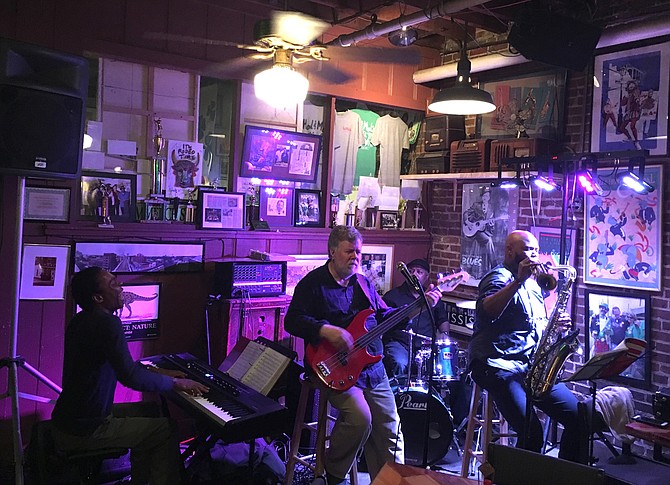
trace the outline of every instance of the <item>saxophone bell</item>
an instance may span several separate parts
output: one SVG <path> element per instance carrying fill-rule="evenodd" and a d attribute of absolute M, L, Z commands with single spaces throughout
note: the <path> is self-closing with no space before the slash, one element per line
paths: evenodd
<path fill-rule="evenodd" d="M 542 290 L 546 292 L 554 290 L 557 286 L 557 279 L 547 271 L 550 269 L 544 264 L 539 262 L 534 265 L 533 270 L 535 277 L 536 281 Z"/>

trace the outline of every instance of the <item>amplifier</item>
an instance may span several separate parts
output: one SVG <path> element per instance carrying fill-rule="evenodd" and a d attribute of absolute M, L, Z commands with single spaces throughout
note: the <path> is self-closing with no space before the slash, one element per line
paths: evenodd
<path fill-rule="evenodd" d="M 498 170 L 500 160 L 507 158 L 529 157 L 541 155 L 558 155 L 561 151 L 561 146 L 556 142 L 551 140 L 540 138 L 522 138 L 518 139 L 507 139 L 493 140 L 491 144 L 489 164 L 489 170 L 494 171 Z"/>
<path fill-rule="evenodd" d="M 449 151 L 425 153 L 416 158 L 416 174 L 433 174 L 448 173 L 449 157 Z"/>
<path fill-rule="evenodd" d="M 214 295 L 220 295 L 224 298 L 263 297 L 277 296 L 285 293 L 287 268 L 286 262 L 254 261 L 216 261 L 214 271 Z"/>
<path fill-rule="evenodd" d="M 490 152 L 491 139 L 478 139 L 476 140 L 467 140 L 455 141 L 451 143 L 449 172 L 453 173 L 462 172 L 483 172 L 489 170 L 488 164 Z"/>
<path fill-rule="evenodd" d="M 652 402 L 652 410 L 655 418 L 659 420 L 666 421 L 670 421 L 670 391 L 666 389 L 663 391 L 659 390 L 653 395 Z"/>
<path fill-rule="evenodd" d="M 437 151 L 448 151 L 453 141 L 465 139 L 465 117 L 458 115 L 442 115 L 429 117 L 425 118 L 425 128 L 424 151 L 428 152 Z"/>

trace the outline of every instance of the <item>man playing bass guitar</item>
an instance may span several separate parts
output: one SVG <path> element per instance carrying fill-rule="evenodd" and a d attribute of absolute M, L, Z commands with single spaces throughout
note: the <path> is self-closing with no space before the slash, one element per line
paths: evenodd
<path fill-rule="evenodd" d="M 354 227 L 336 226 L 331 232 L 328 242 L 329 259 L 326 264 L 310 272 L 297 285 L 285 319 L 285 328 L 291 334 L 304 339 L 307 346 L 306 362 L 314 380 L 332 405 L 340 411 L 331 436 L 325 463 L 328 485 L 346 483 L 345 479 L 359 451 L 363 448 L 371 480 L 375 477 L 386 462 L 404 463 L 403 442 L 395 400 L 381 358 L 383 346 L 380 336 L 355 341 L 359 334 L 364 334 L 403 308 L 390 309 L 376 292 L 372 283 L 358 272 L 361 262 L 362 236 Z M 319 347 L 336 351 L 332 358 L 318 361 L 320 366 L 317 376 L 313 371 L 317 362 L 309 362 L 309 356 Z M 440 290 L 431 286 L 426 295 L 431 306 L 435 306 L 441 296 Z M 329 381 L 327 375 L 347 376 Z M 342 372 L 343 366 L 352 370 Z"/>

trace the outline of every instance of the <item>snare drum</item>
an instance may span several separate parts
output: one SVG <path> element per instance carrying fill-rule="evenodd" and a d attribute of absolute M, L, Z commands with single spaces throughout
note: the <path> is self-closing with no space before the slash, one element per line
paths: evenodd
<path fill-rule="evenodd" d="M 433 380 L 440 382 L 455 380 L 460 377 L 458 344 L 447 339 L 445 340 L 439 340 L 436 342 L 437 352 L 436 351 L 433 373 Z M 428 373 L 431 349 L 431 343 L 425 343 L 417 352 L 415 359 L 419 368 L 419 380 L 424 381 L 428 381 L 429 377 Z"/>

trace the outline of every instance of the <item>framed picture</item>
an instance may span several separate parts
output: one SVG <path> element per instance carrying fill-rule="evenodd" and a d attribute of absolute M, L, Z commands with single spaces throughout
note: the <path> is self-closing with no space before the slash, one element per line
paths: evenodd
<path fill-rule="evenodd" d="M 167 152 L 168 154 L 167 167 L 165 179 L 165 193 L 168 198 L 173 198 L 188 199 L 191 192 L 198 186 L 202 184 L 203 170 L 203 144 L 189 141 L 168 140 Z"/>
<path fill-rule="evenodd" d="M 271 228 L 280 227 L 293 227 L 294 205 L 293 197 L 295 189 L 283 187 L 267 187 L 260 187 L 259 200 L 259 215 L 260 219 L 268 223 Z"/>
<path fill-rule="evenodd" d="M 305 133 L 294 132 L 258 126 L 246 125 L 245 129 L 241 169 L 239 174 L 243 177 L 253 177 L 301 182 L 315 183 L 317 178 L 317 170 L 321 145 L 321 136 Z"/>
<path fill-rule="evenodd" d="M 379 211 L 378 216 L 380 219 L 380 225 L 381 229 L 397 229 L 398 227 L 399 216 L 397 211 Z"/>
<path fill-rule="evenodd" d="M 298 282 L 308 273 L 316 268 L 324 265 L 329 260 L 328 255 L 291 255 L 296 260 L 287 262 L 287 273 L 286 294 L 292 296 Z"/>
<path fill-rule="evenodd" d="M 70 246 L 59 245 L 24 244 L 23 248 L 20 290 L 20 299 L 29 300 L 63 300 L 65 296 L 66 283 L 69 263 Z"/>
<path fill-rule="evenodd" d="M 204 243 L 165 242 L 161 243 L 121 242 L 76 242 L 75 249 L 74 268 L 75 272 L 91 266 L 99 266 L 113 273 L 121 274 L 126 273 L 182 272 L 195 272 L 204 270 Z"/>
<path fill-rule="evenodd" d="M 539 247 L 539 252 L 538 257 L 539 261 L 549 267 L 554 267 L 560 264 L 560 252 L 561 232 L 560 228 L 535 226 L 531 228 L 531 233 L 538 239 Z M 554 290 L 549 291 L 549 294 L 545 297 L 544 302 L 548 316 L 555 306 L 557 297 L 563 286 L 565 280 L 565 276 L 564 272 L 557 273 L 551 272 L 552 276 L 557 278 L 558 284 Z M 566 229 L 565 260 L 567 265 L 575 267 L 575 241 L 576 231 L 571 228 Z M 571 308 L 571 303 L 567 302 L 567 308 Z"/>
<path fill-rule="evenodd" d="M 592 113 L 591 152 L 603 152 L 627 150 L 649 150 L 650 155 L 667 155 L 668 109 L 669 79 L 667 74 L 670 70 L 670 41 L 664 43 L 596 56 L 594 63 L 594 75 L 599 82 L 594 87 Z"/>
<path fill-rule="evenodd" d="M 54 188 L 32 187 L 25 187 L 25 191 L 24 220 L 35 220 L 57 222 L 69 222 L 70 195 L 71 192 L 69 188 Z"/>
<path fill-rule="evenodd" d="M 372 281 L 377 292 L 382 295 L 391 289 L 391 280 L 393 265 L 393 245 L 364 245 L 362 247 L 361 267 L 358 271 Z"/>
<path fill-rule="evenodd" d="M 470 275 L 470 279 L 464 284 L 470 286 L 477 286 L 481 278 L 491 269 L 504 260 L 505 241 L 509 232 L 516 227 L 519 192 L 517 188 L 510 190 L 493 187 L 489 184 L 464 184 L 462 197 L 461 264 L 461 268 Z"/>
<path fill-rule="evenodd" d="M 295 226 L 300 227 L 324 227 L 324 218 L 321 209 L 321 192 L 317 190 L 296 189 L 295 204 L 295 215 L 294 213 Z"/>
<path fill-rule="evenodd" d="M 198 189 L 198 215 L 199 227 L 203 229 L 227 229 L 244 230 L 246 226 L 245 209 L 245 193 L 227 192 L 220 190 L 201 188 Z"/>
<path fill-rule="evenodd" d="M 136 210 L 136 175 L 95 172 L 83 172 L 81 178 L 80 218 L 90 220 L 102 220 L 105 206 L 112 222 L 131 222 L 135 220 Z"/>
<path fill-rule="evenodd" d="M 662 251 L 662 243 L 663 173 L 662 166 L 646 166 L 644 179 L 654 186 L 656 190 L 645 195 L 636 193 L 631 189 L 619 184 L 617 169 L 607 168 L 599 169 L 597 175 L 605 192 L 602 196 L 590 195 L 585 197 L 584 261 L 584 282 L 590 284 L 653 291 L 661 291 Z"/>
<path fill-rule="evenodd" d="M 593 291 L 586 289 L 585 294 L 585 334 L 586 350 L 585 361 L 599 353 L 606 352 L 615 348 L 626 338 L 630 337 L 645 340 L 647 344 L 647 350 L 643 356 L 626 369 L 622 371 L 618 377 L 611 379 L 638 387 L 650 386 L 651 380 L 651 356 L 650 327 L 651 299 L 648 294 L 635 292 Z"/>
<path fill-rule="evenodd" d="M 565 100 L 565 91 L 567 71 L 562 68 L 528 76 L 496 81 L 480 83 L 480 88 L 492 94 L 496 108 L 493 112 L 477 117 L 477 138 L 498 138 L 527 136 L 557 140 L 561 140 L 563 132 L 563 119 Z"/>

